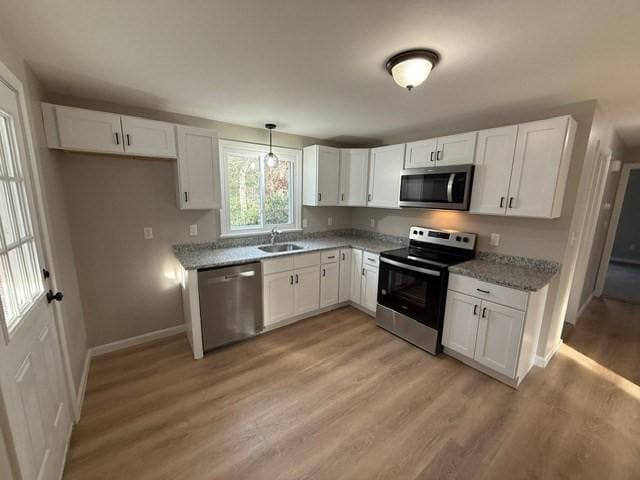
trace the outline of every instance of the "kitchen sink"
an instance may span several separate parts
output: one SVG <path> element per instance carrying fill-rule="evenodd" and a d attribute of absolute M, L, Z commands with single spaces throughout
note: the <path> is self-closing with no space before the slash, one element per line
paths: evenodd
<path fill-rule="evenodd" d="M 287 252 L 300 250 L 304 248 L 298 245 L 293 244 L 289 243 L 285 243 L 279 244 L 266 245 L 258 247 L 261 250 L 268 253 Z"/>

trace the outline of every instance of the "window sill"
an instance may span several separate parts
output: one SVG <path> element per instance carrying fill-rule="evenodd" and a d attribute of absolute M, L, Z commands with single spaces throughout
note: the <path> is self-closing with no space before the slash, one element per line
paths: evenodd
<path fill-rule="evenodd" d="M 218 238 L 225 239 L 235 238 L 252 237 L 266 235 L 270 235 L 271 231 L 255 231 L 253 232 L 240 232 L 224 233 L 220 234 Z M 291 229 L 278 229 L 281 234 L 303 232 L 303 228 L 293 228 Z"/>

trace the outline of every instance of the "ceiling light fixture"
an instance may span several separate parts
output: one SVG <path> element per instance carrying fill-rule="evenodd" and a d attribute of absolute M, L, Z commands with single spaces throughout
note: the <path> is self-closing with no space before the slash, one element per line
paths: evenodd
<path fill-rule="evenodd" d="M 410 91 L 415 87 L 423 83 L 427 78 L 432 70 L 440 60 L 440 56 L 437 52 L 427 49 L 413 49 L 398 53 L 390 58 L 386 63 L 386 70 L 393 78 L 398 85 Z"/>
<path fill-rule="evenodd" d="M 264 160 L 267 167 L 271 168 L 275 168 L 279 165 L 279 160 L 277 156 L 272 151 L 272 130 L 276 128 L 276 124 L 266 123 L 265 128 L 269 130 L 269 153 L 265 155 Z"/>

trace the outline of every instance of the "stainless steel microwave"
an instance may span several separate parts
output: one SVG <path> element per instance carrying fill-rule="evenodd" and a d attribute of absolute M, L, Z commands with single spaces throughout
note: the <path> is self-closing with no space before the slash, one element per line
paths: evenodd
<path fill-rule="evenodd" d="M 458 165 L 453 166 L 406 169 L 401 171 L 401 179 L 399 207 L 407 207 L 456 210 L 469 210 L 474 165 Z"/>

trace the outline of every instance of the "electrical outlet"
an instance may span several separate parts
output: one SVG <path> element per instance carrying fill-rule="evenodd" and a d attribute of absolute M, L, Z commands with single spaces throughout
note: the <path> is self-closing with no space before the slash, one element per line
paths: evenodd
<path fill-rule="evenodd" d="M 374 228 L 375 226 L 375 220 L 372 216 L 370 219 L 370 227 Z"/>
<path fill-rule="evenodd" d="M 150 240 L 148 239 L 153 239 L 153 232 L 152 227 L 144 227 L 143 231 L 144 237 L 145 239 Z"/>
<path fill-rule="evenodd" d="M 490 244 L 493 246 L 498 246 L 500 242 L 500 234 L 494 233 L 492 233 L 491 236 Z"/>
<path fill-rule="evenodd" d="M 198 234 L 198 226 L 197 224 L 193 224 L 189 226 L 189 235 L 192 236 L 197 236 Z"/>
<path fill-rule="evenodd" d="M 308 220 L 307 218 L 303 218 L 302 224 L 303 228 L 307 228 L 308 226 Z"/>
<path fill-rule="evenodd" d="M 333 224 L 333 217 L 329 216 L 327 220 L 327 222 L 328 226 L 332 226 Z"/>

